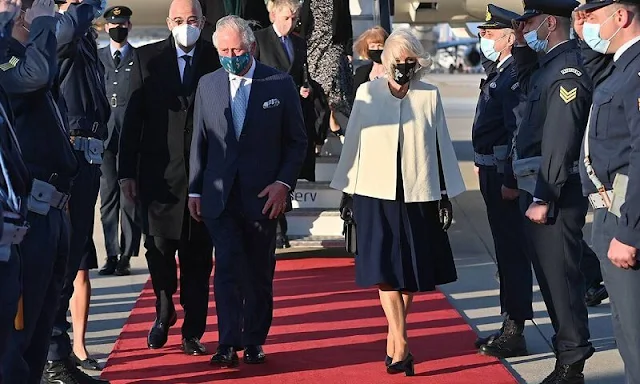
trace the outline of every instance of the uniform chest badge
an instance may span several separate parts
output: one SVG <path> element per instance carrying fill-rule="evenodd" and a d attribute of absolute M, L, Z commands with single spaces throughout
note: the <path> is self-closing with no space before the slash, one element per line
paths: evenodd
<path fill-rule="evenodd" d="M 497 85 L 495 82 L 491 82 L 493 83 L 490 83 L 490 88 L 494 89 L 498 86 Z"/>
<path fill-rule="evenodd" d="M 572 89 L 573 90 L 568 90 L 561 86 L 560 89 L 560 98 L 567 104 L 571 102 L 576 99 L 577 95 L 577 87 Z"/>
<path fill-rule="evenodd" d="M 516 82 L 516 84 L 515 82 L 511 88 L 512 91 L 515 91 L 518 87 L 519 89 L 519 82 Z"/>
<path fill-rule="evenodd" d="M 134 62 L 132 61 L 130 62 L 129 63 L 128 65 L 130 66 L 133 66 Z"/>

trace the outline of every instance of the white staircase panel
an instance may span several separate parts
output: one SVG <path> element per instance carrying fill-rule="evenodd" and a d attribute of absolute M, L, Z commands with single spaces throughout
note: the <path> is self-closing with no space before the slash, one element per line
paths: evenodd
<path fill-rule="evenodd" d="M 294 210 L 303 208 L 316 209 L 338 209 L 342 195 L 342 192 L 329 188 L 329 182 L 319 182 L 313 183 L 309 182 L 299 181 L 293 195 L 293 201 L 292 203 Z"/>

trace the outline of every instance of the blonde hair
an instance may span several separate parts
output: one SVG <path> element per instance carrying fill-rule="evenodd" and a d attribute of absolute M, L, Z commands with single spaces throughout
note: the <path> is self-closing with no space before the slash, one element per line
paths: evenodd
<path fill-rule="evenodd" d="M 285 7 L 289 8 L 293 13 L 297 13 L 300 9 L 301 5 L 300 1 L 296 0 L 268 0 L 266 6 L 269 13 L 277 11 Z"/>
<path fill-rule="evenodd" d="M 393 31 L 386 41 L 382 55 L 382 63 L 388 75 L 392 78 L 397 60 L 403 55 L 416 58 L 419 68 L 416 68 L 416 76 L 420 76 L 427 72 L 433 63 L 431 58 L 415 35 L 408 29 L 398 29 Z"/>
<path fill-rule="evenodd" d="M 361 57 L 369 59 L 368 54 L 368 48 L 369 44 L 384 44 L 389 35 L 386 30 L 379 26 L 376 26 L 367 30 L 360 35 L 354 44 L 354 51 L 358 53 Z"/>

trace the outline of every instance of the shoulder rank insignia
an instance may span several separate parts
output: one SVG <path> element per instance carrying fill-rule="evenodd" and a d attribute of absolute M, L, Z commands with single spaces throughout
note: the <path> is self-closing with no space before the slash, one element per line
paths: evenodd
<path fill-rule="evenodd" d="M 564 75 L 565 75 L 568 73 L 572 73 L 579 77 L 582 76 L 582 72 L 575 68 L 566 68 L 562 70 L 561 69 L 561 74 Z"/>
<path fill-rule="evenodd" d="M 16 67 L 19 61 L 18 57 L 12 56 L 10 60 L 8 62 L 1 64 L 0 65 L 0 70 L 4 71 L 8 71 L 9 70 Z"/>
<path fill-rule="evenodd" d="M 576 99 L 577 95 L 577 87 L 569 91 L 567 91 L 562 85 L 560 88 L 560 96 L 563 101 L 567 104 Z"/>

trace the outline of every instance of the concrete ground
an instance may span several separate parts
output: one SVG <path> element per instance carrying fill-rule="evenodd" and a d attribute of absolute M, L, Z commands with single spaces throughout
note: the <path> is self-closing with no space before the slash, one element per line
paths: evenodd
<path fill-rule="evenodd" d="M 448 123 L 468 190 L 465 194 L 455 199 L 454 206 L 455 224 L 449 232 L 456 259 L 459 278 L 457 282 L 441 287 L 443 292 L 477 332 L 486 333 L 498 329 L 501 323 L 498 286 L 492 239 L 485 214 L 485 209 L 473 168 L 473 152 L 471 146 L 471 129 L 481 75 L 434 75 L 429 79 L 441 88 Z M 137 257 L 132 261 L 133 275 L 125 277 L 102 277 L 97 275 L 97 270 L 92 272 L 93 293 L 87 337 L 88 350 L 102 362 L 106 360 L 148 276 L 145 257 Z M 554 361 L 550 340 L 553 331 L 539 291 L 536 285 L 534 299 L 535 321 L 527 323 L 526 335 L 530 356 L 510 359 L 504 363 L 521 383 L 538 383 L 553 369 Z M 589 310 L 592 341 L 597 350 L 595 354 L 587 363 L 585 373 L 587 384 L 624 384 L 624 370 L 612 333 L 610 306 L 608 300 L 599 306 Z M 338 256 L 344 253 L 338 250 L 296 249 L 282 256 L 296 257 L 313 256 Z M 105 257 L 103 236 L 98 213 L 96 209 L 96 225 L 94 238 L 99 252 L 100 265 Z"/>

